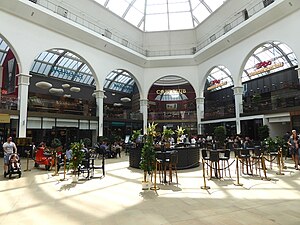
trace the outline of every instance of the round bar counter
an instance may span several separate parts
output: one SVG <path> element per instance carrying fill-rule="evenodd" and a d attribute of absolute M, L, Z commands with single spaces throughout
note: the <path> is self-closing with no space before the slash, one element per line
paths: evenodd
<path fill-rule="evenodd" d="M 178 170 L 183 169 L 187 169 L 197 167 L 199 166 L 200 152 L 199 147 L 195 146 L 188 146 L 186 147 L 177 147 L 166 150 L 168 151 L 173 150 L 177 150 L 178 152 L 178 161 L 177 168 Z M 139 165 L 141 157 L 141 152 L 142 146 L 138 146 L 135 148 L 130 148 L 129 151 L 129 166 L 135 168 L 139 168 Z"/>

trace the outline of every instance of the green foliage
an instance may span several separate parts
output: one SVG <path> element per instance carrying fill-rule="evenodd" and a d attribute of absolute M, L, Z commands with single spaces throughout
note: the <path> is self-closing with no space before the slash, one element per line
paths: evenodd
<path fill-rule="evenodd" d="M 217 126 L 219 127 L 215 127 L 214 131 L 214 135 L 216 139 L 219 143 L 220 146 L 224 146 L 224 144 L 226 137 L 226 131 L 224 126 Z"/>
<path fill-rule="evenodd" d="M 131 141 L 136 141 L 136 140 L 141 134 L 141 129 L 139 130 L 133 130 L 133 135 L 132 133 Z"/>
<path fill-rule="evenodd" d="M 163 133 L 163 137 L 166 139 L 164 140 L 167 140 L 171 138 L 174 133 L 175 135 L 175 132 L 171 129 L 166 129 L 168 128 L 164 129 L 162 135 Z"/>
<path fill-rule="evenodd" d="M 54 138 L 51 142 L 51 146 L 53 149 L 57 149 L 58 147 L 62 146 L 62 144 L 60 140 L 58 138 Z"/>
<path fill-rule="evenodd" d="M 180 126 L 177 126 L 177 130 L 174 132 L 176 132 L 178 137 L 179 137 L 184 134 L 185 130 L 185 129 Z"/>
<path fill-rule="evenodd" d="M 157 124 L 152 123 L 151 125 L 150 123 L 147 129 L 146 140 L 142 148 L 140 166 L 140 168 L 149 174 L 155 169 L 155 156 L 154 143 L 153 143 L 155 135 L 156 135 L 156 128 Z M 146 181 L 146 177 L 144 177 L 144 181 Z"/>
<path fill-rule="evenodd" d="M 91 145 L 91 139 L 89 138 L 84 138 L 83 141 L 85 147 L 90 147 Z"/>
<path fill-rule="evenodd" d="M 269 152 L 277 152 L 281 147 L 283 151 L 283 154 L 286 154 L 288 147 L 288 146 L 284 138 L 280 137 L 276 136 L 278 137 L 273 138 L 269 137 L 265 139 L 264 138 L 263 145 L 264 149 L 268 151 Z"/>
<path fill-rule="evenodd" d="M 265 139 L 269 137 L 269 129 L 268 125 L 264 125 L 258 128 L 258 134 L 260 141 L 264 141 Z"/>
<path fill-rule="evenodd" d="M 79 165 L 82 161 L 85 156 L 85 153 L 81 150 L 84 148 L 84 144 L 81 140 L 80 142 L 77 142 L 71 143 L 71 148 L 70 148 L 72 151 L 72 157 L 71 157 L 68 169 L 73 169 L 74 173 L 76 173 L 76 171 Z"/>

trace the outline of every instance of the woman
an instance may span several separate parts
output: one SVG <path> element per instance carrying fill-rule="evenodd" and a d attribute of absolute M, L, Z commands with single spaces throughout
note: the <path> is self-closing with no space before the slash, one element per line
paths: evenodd
<path fill-rule="evenodd" d="M 290 149 L 290 153 L 292 156 L 292 158 L 295 163 L 295 169 L 298 170 L 299 153 L 299 140 L 296 130 L 292 130 L 292 134 L 289 139 L 288 144 Z"/>

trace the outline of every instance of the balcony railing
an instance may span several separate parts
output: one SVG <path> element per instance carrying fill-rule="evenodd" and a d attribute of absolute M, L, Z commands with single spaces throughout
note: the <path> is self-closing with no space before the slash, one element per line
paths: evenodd
<path fill-rule="evenodd" d="M 63 7 L 55 4 L 48 0 L 37 0 L 36 3 L 37 4 L 72 21 L 85 27 L 128 48 L 132 50 L 145 56 L 157 57 L 160 56 L 169 56 L 188 55 L 192 55 L 204 48 L 224 35 L 229 31 L 236 27 L 245 21 L 250 17 L 254 15 L 266 7 L 265 0 L 262 1 L 250 8 L 243 10 L 239 13 L 231 16 L 227 21 L 224 21 L 224 27 L 219 27 L 212 31 L 208 32 L 208 36 L 204 37 L 202 41 L 192 48 L 187 49 L 158 51 L 151 51 L 144 49 L 141 45 L 131 42 L 128 38 L 123 35 L 116 32 L 112 32 L 105 28 L 101 27 L 96 19 L 82 11 L 73 9 L 72 10 L 63 8 Z"/>
<path fill-rule="evenodd" d="M 159 120 L 195 120 L 197 119 L 196 112 L 194 111 L 177 111 L 175 112 L 166 111 L 162 112 L 149 112 L 148 115 L 148 120 L 152 121 Z"/>

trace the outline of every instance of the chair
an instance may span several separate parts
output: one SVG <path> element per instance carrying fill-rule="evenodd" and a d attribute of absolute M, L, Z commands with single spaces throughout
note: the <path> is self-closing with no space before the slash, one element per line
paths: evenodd
<path fill-rule="evenodd" d="M 260 147 L 255 147 L 253 153 L 254 154 L 250 157 L 252 158 L 252 162 L 254 163 L 256 171 L 256 175 L 257 173 L 257 168 L 259 171 L 260 177 L 261 175 L 261 169 L 260 164 L 261 166 L 261 160 L 263 156 L 262 152 Z"/>
<path fill-rule="evenodd" d="M 251 163 L 250 161 L 251 157 L 249 149 L 237 148 L 239 149 L 235 149 L 235 155 L 236 153 L 238 157 L 242 162 L 242 166 L 243 168 L 241 172 L 245 173 L 244 172 L 244 167 L 246 163 L 246 168 L 247 174 L 250 174 L 249 172 L 249 168 L 250 168 L 251 175 L 253 173 L 252 170 Z"/>
<path fill-rule="evenodd" d="M 177 172 L 178 156 L 178 152 L 177 150 L 173 150 L 170 154 L 169 163 L 168 162 L 169 174 L 169 183 L 172 183 L 173 170 L 174 171 L 176 178 L 176 182 L 178 185 L 178 176 Z"/>
<path fill-rule="evenodd" d="M 201 149 L 201 153 L 202 159 L 205 161 L 203 162 L 207 164 L 207 168 L 206 171 L 208 176 L 208 166 L 209 156 L 207 154 L 207 149 Z"/>
<path fill-rule="evenodd" d="M 228 172 L 229 172 L 229 176 L 231 179 L 231 175 L 229 165 L 230 153 L 230 149 L 226 149 L 224 153 L 224 156 L 219 157 L 219 159 L 222 163 L 222 177 L 223 175 L 223 169 L 224 171 L 225 177 L 226 175 L 225 162 L 227 162 Z"/>
<path fill-rule="evenodd" d="M 212 172 L 213 164 L 214 162 L 215 170 L 215 176 L 216 178 L 220 178 L 220 171 L 219 156 L 219 152 L 215 150 L 211 150 L 210 153 L 209 157 L 210 165 L 210 178 L 212 178 Z"/>
<path fill-rule="evenodd" d="M 94 177 L 94 174 L 95 170 L 102 170 L 102 176 L 100 178 L 104 177 L 105 175 L 105 153 L 102 153 L 100 157 L 101 161 L 101 164 L 99 165 L 95 165 L 95 161 L 97 157 L 97 155 L 93 155 L 91 156 L 92 162 L 92 172 L 91 177 Z"/>

